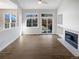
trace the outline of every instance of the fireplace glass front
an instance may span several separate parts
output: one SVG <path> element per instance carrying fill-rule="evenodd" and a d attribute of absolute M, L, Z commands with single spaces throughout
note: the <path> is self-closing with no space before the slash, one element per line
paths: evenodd
<path fill-rule="evenodd" d="M 73 33 L 68 31 L 65 31 L 65 38 L 66 42 L 67 42 L 77 49 L 78 49 L 78 34 Z"/>

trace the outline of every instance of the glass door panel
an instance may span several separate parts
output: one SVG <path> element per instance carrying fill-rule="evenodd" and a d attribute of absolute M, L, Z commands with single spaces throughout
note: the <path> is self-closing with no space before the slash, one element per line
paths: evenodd
<path fill-rule="evenodd" d="M 47 25 L 47 20 L 46 19 L 42 19 L 42 33 L 47 33 L 48 26 Z"/>
<path fill-rule="evenodd" d="M 48 33 L 52 33 L 52 19 L 48 19 Z"/>
<path fill-rule="evenodd" d="M 50 18 L 46 19 L 42 18 L 42 33 L 52 33 L 52 19 L 48 19 Z"/>

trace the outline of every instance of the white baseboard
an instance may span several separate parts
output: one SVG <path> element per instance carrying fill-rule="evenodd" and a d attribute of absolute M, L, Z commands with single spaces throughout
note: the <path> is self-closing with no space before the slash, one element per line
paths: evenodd
<path fill-rule="evenodd" d="M 65 39 L 58 38 L 57 40 L 67 48 L 74 56 L 79 57 L 79 50 L 77 49 L 76 49 L 64 40 Z"/>
<path fill-rule="evenodd" d="M 16 37 L 17 38 L 10 41 L 7 43 L 5 42 L 2 46 L 1 48 L 0 46 L 0 51 L 4 50 L 4 49 L 16 40 L 16 39 L 20 36 Z"/>

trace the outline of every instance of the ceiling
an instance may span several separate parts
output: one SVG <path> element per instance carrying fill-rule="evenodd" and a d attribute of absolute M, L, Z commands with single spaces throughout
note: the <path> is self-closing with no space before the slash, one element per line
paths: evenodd
<path fill-rule="evenodd" d="M 21 8 L 26 9 L 55 9 L 59 7 L 62 1 L 63 0 L 42 0 L 48 3 L 46 4 L 42 3 L 44 4 L 38 4 L 38 0 L 15 0 L 16 3 L 17 1 L 17 3 Z M 13 0 L 12 0 L 10 1 L 15 1 Z"/>
<path fill-rule="evenodd" d="M 8 0 L 0 0 L 0 9 L 17 9 L 17 5 L 16 5 L 10 1 Z"/>

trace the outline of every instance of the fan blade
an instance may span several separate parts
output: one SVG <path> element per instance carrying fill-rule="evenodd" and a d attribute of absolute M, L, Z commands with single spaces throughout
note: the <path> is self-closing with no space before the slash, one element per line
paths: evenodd
<path fill-rule="evenodd" d="M 42 3 L 47 4 L 47 2 L 43 0 L 41 0 Z"/>
<path fill-rule="evenodd" d="M 48 3 L 44 0 L 37 0 L 45 4 L 46 4 Z"/>

